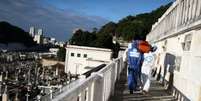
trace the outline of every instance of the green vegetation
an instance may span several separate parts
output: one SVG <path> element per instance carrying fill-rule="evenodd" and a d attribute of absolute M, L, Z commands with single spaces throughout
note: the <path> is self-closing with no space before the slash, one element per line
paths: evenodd
<path fill-rule="evenodd" d="M 113 45 L 112 40 L 112 35 L 111 35 L 107 33 L 103 33 L 95 32 L 95 31 L 91 33 L 92 32 L 84 31 L 80 29 L 81 30 L 77 30 L 74 34 L 72 38 L 71 38 L 69 42 L 70 42 L 70 44 L 74 45 L 85 46 L 94 47 L 107 48 L 112 49 Z"/>
<path fill-rule="evenodd" d="M 98 31 L 97 32 L 97 28 L 94 28 L 92 32 L 84 31 L 80 29 L 76 31 L 70 40 L 69 39 L 70 44 L 75 45 L 84 46 L 95 47 L 106 48 L 113 49 L 114 45 L 112 41 L 112 38 L 115 31 L 117 27 L 116 23 L 110 22 L 109 23 L 105 25 Z"/>
<path fill-rule="evenodd" d="M 32 38 L 29 34 L 30 33 L 28 33 L 21 29 L 6 22 L 0 22 L 0 43 L 8 44 L 9 43 L 21 43 L 27 46 L 31 46 L 35 45 L 35 44 Z"/>
<path fill-rule="evenodd" d="M 66 51 L 67 50 L 63 47 L 60 47 L 58 52 L 57 53 L 57 57 L 59 61 L 65 61 Z"/>
<path fill-rule="evenodd" d="M 134 38 L 135 37 L 145 40 L 146 39 L 146 35 L 150 32 L 152 26 L 158 19 L 160 17 L 164 14 L 166 10 L 170 7 L 172 3 L 169 3 L 168 5 L 162 6 L 155 10 L 149 13 L 137 14 L 139 15 L 131 16 L 131 15 L 124 18 L 117 23 L 111 22 L 108 23 L 101 27 L 99 31 L 98 32 L 96 28 L 93 29 L 95 30 L 91 32 L 80 30 L 76 31 L 70 40 L 70 44 L 84 46 L 93 46 L 97 47 L 113 49 L 114 51 L 114 45 L 112 42 L 112 36 L 116 36 L 117 38 L 122 39 L 126 41 L 128 41 Z"/>
<path fill-rule="evenodd" d="M 97 28 L 94 28 L 92 32 L 84 31 L 80 29 L 81 30 L 77 30 L 69 41 L 71 45 L 88 46 L 93 47 L 108 48 L 113 50 L 113 57 L 117 57 L 120 45 L 119 44 L 119 43 L 114 44 L 112 41 L 112 37 L 115 36 L 120 39 L 122 39 L 125 41 L 129 41 L 133 39 L 134 38 L 136 38 L 144 40 L 146 39 L 146 35 L 150 32 L 152 26 L 165 12 L 171 5 L 173 3 L 170 3 L 157 9 L 149 13 L 137 14 L 139 15 L 131 16 L 131 15 L 124 18 L 117 23 L 111 22 L 108 23 L 101 27 L 100 30 L 97 30 Z"/>
<path fill-rule="evenodd" d="M 106 48 L 114 50 L 113 51 L 113 56 L 114 58 L 118 56 L 118 52 L 120 48 L 120 45 L 118 43 L 114 44 L 112 38 L 112 33 L 110 34 L 108 34 L 108 30 L 105 30 L 103 27 L 103 29 L 97 32 L 95 29 L 93 32 L 84 31 L 82 30 L 81 29 L 76 31 L 73 36 L 69 41 L 71 45 L 87 46 L 92 47 Z M 111 28 L 110 31 L 112 31 Z"/>
<path fill-rule="evenodd" d="M 70 42 L 72 45 L 87 46 L 95 46 L 94 42 L 96 38 L 96 34 L 95 33 L 91 33 L 87 31 L 83 31 L 80 29 L 76 31 L 70 41 Z"/>
<path fill-rule="evenodd" d="M 144 40 L 146 39 L 146 35 L 150 32 L 152 26 L 158 19 L 159 18 L 164 14 L 166 10 L 170 7 L 172 3 L 170 3 L 164 6 L 161 6 L 161 7 L 149 13 L 137 14 L 139 15 L 133 16 L 128 16 L 125 18 L 124 18 L 117 23 L 117 27 L 115 31 L 115 32 L 118 37 L 122 37 L 124 40 L 128 41 L 135 37 L 137 37 Z"/>
<path fill-rule="evenodd" d="M 67 50 L 63 47 L 60 47 L 58 52 L 57 53 L 57 57 L 59 61 L 65 61 L 66 51 Z"/>

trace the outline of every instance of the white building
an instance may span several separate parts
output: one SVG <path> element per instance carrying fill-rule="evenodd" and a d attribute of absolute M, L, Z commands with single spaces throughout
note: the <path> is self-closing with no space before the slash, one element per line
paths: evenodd
<path fill-rule="evenodd" d="M 38 29 L 38 32 L 36 34 L 35 29 L 34 27 L 30 27 L 29 33 L 33 38 L 34 41 L 38 43 L 36 44 L 42 44 L 43 42 L 43 30 L 42 29 Z"/>
<path fill-rule="evenodd" d="M 61 47 L 64 47 L 65 43 L 66 42 L 56 42 L 55 45 L 57 45 Z"/>
<path fill-rule="evenodd" d="M 49 44 L 50 42 L 50 37 L 43 37 L 43 44 Z"/>
<path fill-rule="evenodd" d="M 43 30 L 42 29 L 38 29 L 38 35 L 43 35 Z"/>
<path fill-rule="evenodd" d="M 148 41 L 153 43 L 158 46 L 158 60 L 156 64 L 156 65 L 158 69 L 157 73 L 161 76 L 161 80 L 163 78 L 168 81 L 173 81 L 173 86 L 177 89 L 185 96 L 191 101 L 201 101 L 201 18 L 201 0 L 176 0 L 173 4 L 158 21 L 152 27 L 152 31 L 148 34 L 147 39 Z"/>
<path fill-rule="evenodd" d="M 50 43 L 55 45 L 56 41 L 56 39 L 54 38 L 50 38 Z"/>
<path fill-rule="evenodd" d="M 38 34 L 34 36 L 34 41 L 38 43 L 36 44 L 42 44 L 43 41 L 42 36 L 43 35 L 38 35 Z"/>
<path fill-rule="evenodd" d="M 56 55 L 57 55 L 57 53 L 59 50 L 59 48 L 50 48 L 49 51 L 51 54 Z"/>
<path fill-rule="evenodd" d="M 35 34 L 35 28 L 34 27 L 30 27 L 29 35 L 30 34 L 33 38 Z"/>
<path fill-rule="evenodd" d="M 110 62 L 111 61 L 112 51 L 109 49 L 97 48 L 91 47 L 77 46 L 71 45 L 67 45 L 66 50 L 65 68 L 65 70 L 66 74 L 67 73 L 69 72 L 73 74 L 82 74 L 90 70 L 94 67 L 99 66 L 101 64 L 105 64 Z M 90 67 L 92 68 L 89 68 Z"/>

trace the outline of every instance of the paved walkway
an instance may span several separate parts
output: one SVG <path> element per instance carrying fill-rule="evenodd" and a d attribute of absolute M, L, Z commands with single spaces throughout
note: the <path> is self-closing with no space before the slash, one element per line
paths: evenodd
<path fill-rule="evenodd" d="M 134 92 L 134 94 L 130 94 L 127 86 L 127 72 L 125 68 L 121 74 L 120 80 L 116 83 L 114 96 L 111 97 L 109 101 L 176 101 L 174 97 L 165 90 L 165 88 L 156 81 L 154 80 L 152 80 L 151 86 L 149 94 L 145 95 L 144 95 L 140 92 Z"/>

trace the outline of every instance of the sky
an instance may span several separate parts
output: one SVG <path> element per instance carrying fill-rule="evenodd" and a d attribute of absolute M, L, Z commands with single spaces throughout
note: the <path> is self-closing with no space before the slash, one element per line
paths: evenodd
<path fill-rule="evenodd" d="M 81 28 L 85 30 L 90 30 L 94 28 L 94 27 L 99 28 L 105 24 L 110 21 L 117 22 L 121 19 L 129 15 L 134 15 L 142 13 L 149 12 L 174 0 L 0 0 L 0 21 L 6 21 L 12 24 L 20 27 L 27 31 L 29 31 L 30 26 L 34 26 L 37 29 L 42 28 L 45 36 L 54 37 L 60 41 L 67 41 L 72 35 L 73 30 L 77 28 Z"/>

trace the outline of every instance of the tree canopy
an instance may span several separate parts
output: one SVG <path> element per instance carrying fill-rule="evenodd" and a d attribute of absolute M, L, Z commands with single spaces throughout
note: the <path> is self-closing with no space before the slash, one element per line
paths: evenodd
<path fill-rule="evenodd" d="M 105 48 L 109 48 L 114 50 L 114 46 L 113 42 L 112 37 L 115 36 L 118 38 L 120 38 L 126 41 L 133 40 L 131 39 L 138 37 L 136 38 L 144 40 L 146 39 L 146 35 L 150 32 L 152 26 L 158 19 L 160 17 L 164 14 L 166 10 L 170 7 L 172 3 L 169 3 L 168 5 L 162 6 L 155 10 L 149 13 L 137 14 L 139 15 L 132 16 L 130 15 L 124 18 L 117 23 L 111 22 L 109 22 L 101 27 L 99 31 L 97 28 L 93 28 L 93 30 L 92 32 L 84 31 L 80 29 L 75 32 L 70 40 L 70 44 L 84 46 L 91 46 Z"/>
<path fill-rule="evenodd" d="M 116 33 L 118 37 L 122 37 L 124 40 L 128 41 L 132 39 L 137 36 L 138 37 L 141 39 L 145 40 L 146 38 L 146 36 L 151 30 L 152 25 L 159 19 L 157 18 L 160 18 L 171 5 L 173 3 L 170 3 L 164 6 L 162 6 L 155 10 L 149 13 L 137 14 L 139 15 L 132 16 L 130 15 L 124 18 L 117 23 Z"/>
<path fill-rule="evenodd" d="M 57 53 L 57 57 L 59 61 L 65 61 L 66 51 L 67 50 L 63 47 L 60 47 L 58 52 Z"/>
<path fill-rule="evenodd" d="M 95 47 L 106 48 L 112 49 L 112 44 L 113 46 L 112 39 L 112 35 L 108 35 L 107 33 L 98 33 L 93 31 L 93 32 L 84 31 L 80 29 L 76 31 L 73 36 L 70 40 L 70 42 L 69 40 L 70 44 L 74 45 L 85 46 Z"/>
<path fill-rule="evenodd" d="M 93 33 L 87 32 L 89 31 L 84 31 L 80 29 L 76 31 L 73 36 L 70 40 L 70 44 L 74 45 L 85 46 L 95 46 L 94 43 L 94 42 L 96 39 L 96 35 Z"/>
<path fill-rule="evenodd" d="M 71 46 L 72 45 L 87 46 L 92 47 L 107 48 L 112 50 L 113 52 L 112 57 L 115 58 L 118 56 L 118 52 L 120 48 L 120 45 L 117 43 L 113 43 L 112 32 L 112 31 L 116 31 L 112 29 L 114 27 L 113 24 L 109 25 L 109 24 L 105 26 L 108 26 L 113 27 L 109 29 L 105 29 L 103 26 L 102 28 L 99 32 L 95 31 L 92 32 L 84 31 L 80 29 L 75 32 L 69 42 L 70 42 Z M 110 33 L 112 34 L 107 34 Z"/>
<path fill-rule="evenodd" d="M 98 33 L 105 34 L 109 34 L 114 36 L 116 31 L 117 25 L 117 24 L 113 22 L 110 22 L 108 23 L 101 27 L 101 28 Z"/>

